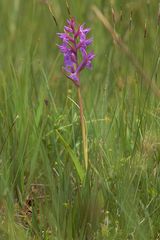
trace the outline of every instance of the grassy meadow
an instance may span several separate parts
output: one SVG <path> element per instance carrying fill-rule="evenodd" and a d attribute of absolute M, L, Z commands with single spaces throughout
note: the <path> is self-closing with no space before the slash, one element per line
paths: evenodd
<path fill-rule="evenodd" d="M 0 7 L 0 240 L 160 240 L 160 80 L 160 11 L 159 0 L 47 0 L 10 0 L 0 0 Z M 56 33 L 63 32 L 63 28 L 70 15 L 75 17 L 77 22 L 91 28 L 89 35 L 94 37 L 92 48 L 96 54 L 92 71 L 84 70 L 81 75 L 81 91 L 87 130 L 89 165 L 87 171 L 84 162 L 82 138 L 79 116 L 77 89 L 71 81 L 65 77 L 62 71 L 63 57 L 56 45 L 60 42 Z M 106 27 L 109 21 L 111 28 Z"/>

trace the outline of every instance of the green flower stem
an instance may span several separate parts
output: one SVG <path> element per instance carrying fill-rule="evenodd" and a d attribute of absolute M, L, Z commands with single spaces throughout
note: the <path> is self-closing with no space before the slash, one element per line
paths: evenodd
<path fill-rule="evenodd" d="M 83 110 L 82 96 L 81 95 L 80 87 L 78 87 L 78 94 L 79 104 L 80 116 L 80 120 L 82 132 L 83 148 L 84 158 L 86 171 L 88 168 L 88 151 L 87 136 L 86 131 L 85 120 Z"/>

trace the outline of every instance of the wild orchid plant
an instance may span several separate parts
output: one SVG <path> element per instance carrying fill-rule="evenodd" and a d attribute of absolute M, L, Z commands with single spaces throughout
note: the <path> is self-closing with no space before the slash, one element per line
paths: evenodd
<path fill-rule="evenodd" d="M 64 65 L 63 69 L 65 74 L 67 78 L 71 79 L 76 86 L 78 91 L 79 104 L 80 114 L 80 119 L 82 131 L 83 145 L 84 157 L 86 169 L 88 168 L 88 153 L 86 129 L 85 121 L 83 111 L 83 107 L 81 94 L 80 89 L 80 72 L 84 69 L 86 68 L 91 69 L 92 67 L 92 61 L 95 56 L 93 52 L 93 51 L 87 53 L 87 47 L 91 44 L 93 40 L 92 38 L 88 39 L 86 35 L 90 32 L 90 28 L 84 28 L 85 24 L 83 24 L 77 27 L 74 17 L 73 19 L 67 20 L 67 26 L 64 26 L 64 33 L 58 33 L 59 38 L 62 40 L 62 44 L 58 46 L 61 52 L 64 56 Z"/>

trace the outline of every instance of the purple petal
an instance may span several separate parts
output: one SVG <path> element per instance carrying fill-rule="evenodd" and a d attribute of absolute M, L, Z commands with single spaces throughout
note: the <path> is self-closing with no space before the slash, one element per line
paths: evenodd
<path fill-rule="evenodd" d="M 57 44 L 58 47 L 63 54 L 68 52 L 69 51 L 66 44 L 64 43 L 61 45 L 59 45 Z"/>
<path fill-rule="evenodd" d="M 92 67 L 91 61 L 94 59 L 95 55 L 93 52 L 94 51 L 90 52 L 87 56 L 88 60 L 86 66 L 87 68 L 91 69 Z"/>
<path fill-rule="evenodd" d="M 73 66 L 74 62 L 72 60 L 70 52 L 69 52 L 65 54 L 64 55 L 64 65 L 67 66 Z"/>
<path fill-rule="evenodd" d="M 68 43 L 70 40 L 73 44 L 74 43 L 74 39 L 66 33 L 58 33 L 56 34 L 60 37 L 59 38 L 63 40 L 63 42 Z"/>
<path fill-rule="evenodd" d="M 69 28 L 70 26 L 73 30 L 76 24 L 74 18 L 73 18 L 69 20 L 67 20 L 67 22 L 69 26 Z"/>
<path fill-rule="evenodd" d="M 86 66 L 88 69 L 92 69 L 92 66 L 91 61 L 88 61 L 86 65 Z"/>
<path fill-rule="evenodd" d="M 91 39 L 87 39 L 85 42 L 86 46 L 90 45 L 93 41 L 93 38 L 89 38 Z"/>
<path fill-rule="evenodd" d="M 73 66 L 67 66 L 65 67 L 64 68 L 65 72 L 67 72 L 67 74 L 70 74 L 75 72 L 75 70 Z"/>
<path fill-rule="evenodd" d="M 87 28 L 82 31 L 86 34 L 89 33 L 91 29 L 89 28 Z"/>
<path fill-rule="evenodd" d="M 80 41 L 82 41 L 86 40 L 86 37 L 87 33 L 91 30 L 88 28 L 84 29 L 84 24 L 80 26 L 79 29 L 79 33 Z"/>
<path fill-rule="evenodd" d="M 77 75 L 77 72 L 73 72 L 75 73 L 71 73 L 69 77 L 73 80 L 75 81 L 79 81 L 79 79 Z"/>
<path fill-rule="evenodd" d="M 82 54 L 82 57 L 85 58 L 87 57 L 87 53 L 84 47 L 81 47 L 80 50 Z"/>
<path fill-rule="evenodd" d="M 78 73 L 82 71 L 85 67 L 87 63 L 88 59 L 86 58 L 85 57 L 79 65 L 76 71 Z"/>
<path fill-rule="evenodd" d="M 57 33 L 57 34 L 61 40 L 62 39 L 68 38 L 66 37 L 69 36 L 65 33 Z"/>
<path fill-rule="evenodd" d="M 64 26 L 64 30 L 71 33 L 73 32 L 72 28 L 68 27 L 69 26 Z"/>
<path fill-rule="evenodd" d="M 80 42 L 81 41 L 85 41 L 86 39 L 86 35 L 83 33 L 79 33 Z"/>
<path fill-rule="evenodd" d="M 84 27 L 85 23 L 81 25 L 80 28 L 80 32 L 84 34 L 86 34 L 90 32 L 90 28 L 88 28 L 84 29 Z"/>
<path fill-rule="evenodd" d="M 76 86 L 79 86 L 80 85 L 80 81 L 78 76 L 76 72 L 70 74 L 68 75 L 67 73 L 66 77 L 70 79 L 74 82 Z"/>
<path fill-rule="evenodd" d="M 93 52 L 90 52 L 88 55 L 87 53 L 85 49 L 86 48 L 80 48 L 80 52 L 81 50 L 83 60 L 81 64 L 79 65 L 78 70 L 79 72 L 84 68 L 86 67 L 90 69 L 92 68 L 92 66 L 91 62 L 95 56 Z"/>
<path fill-rule="evenodd" d="M 94 59 L 95 55 L 93 51 L 88 54 L 88 59 L 91 61 Z"/>
<path fill-rule="evenodd" d="M 88 40 L 80 38 L 80 42 L 81 43 L 77 44 L 77 48 L 85 48 L 91 44 L 93 42 L 93 38 L 87 39 Z"/>
<path fill-rule="evenodd" d="M 68 35 L 65 33 L 57 33 L 57 34 L 62 41 L 63 39 L 63 42 L 68 43 L 69 39 L 68 40 Z"/>
<path fill-rule="evenodd" d="M 71 58 L 74 63 L 78 63 L 77 62 L 76 56 L 74 52 L 71 53 Z"/>

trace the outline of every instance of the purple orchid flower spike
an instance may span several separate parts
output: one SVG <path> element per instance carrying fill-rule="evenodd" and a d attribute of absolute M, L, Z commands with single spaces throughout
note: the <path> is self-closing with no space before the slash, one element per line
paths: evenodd
<path fill-rule="evenodd" d="M 87 47 L 91 44 L 93 40 L 92 38 L 88 39 L 86 35 L 90 32 L 90 28 L 84 28 L 84 24 L 83 24 L 78 27 L 76 27 L 75 19 L 73 18 L 69 20 L 67 20 L 67 26 L 64 27 L 64 33 L 58 33 L 59 38 L 62 40 L 62 44 L 58 46 L 61 52 L 64 56 L 64 67 L 65 75 L 74 82 L 76 86 L 80 86 L 80 81 L 79 76 L 81 71 L 85 68 L 91 69 L 92 67 L 92 60 L 93 60 L 95 56 L 93 52 L 87 53 Z M 79 60 L 79 56 L 81 53 L 81 58 L 80 56 L 81 61 Z"/>

